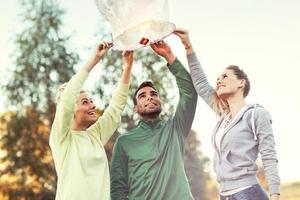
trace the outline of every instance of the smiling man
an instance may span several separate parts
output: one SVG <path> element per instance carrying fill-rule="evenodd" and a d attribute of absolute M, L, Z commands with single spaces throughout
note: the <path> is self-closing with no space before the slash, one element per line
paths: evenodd
<path fill-rule="evenodd" d="M 168 63 L 168 67 L 171 73 L 175 76 L 180 96 L 175 115 L 166 122 L 160 119 L 161 107 L 161 101 L 158 92 L 150 80 L 143 82 L 137 89 L 133 98 L 134 104 L 134 111 L 138 113 L 141 119 L 137 127 L 132 130 L 128 133 L 120 136 L 114 146 L 112 159 L 111 178 L 111 196 L 112 200 L 122 200 L 126 199 L 139 200 L 191 200 L 193 199 L 185 172 L 184 167 L 184 142 L 190 131 L 194 116 L 197 101 L 197 97 L 190 75 L 183 66 L 176 58 L 167 43 L 162 42 L 151 45 L 152 49 L 159 55 L 165 58 Z"/>

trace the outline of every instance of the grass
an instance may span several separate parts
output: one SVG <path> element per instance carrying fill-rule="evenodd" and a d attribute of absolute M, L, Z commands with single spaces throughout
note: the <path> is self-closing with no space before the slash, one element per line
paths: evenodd
<path fill-rule="evenodd" d="M 280 200 L 300 200 L 300 182 L 293 182 L 295 183 L 290 183 L 282 184 L 281 187 L 281 195 Z"/>

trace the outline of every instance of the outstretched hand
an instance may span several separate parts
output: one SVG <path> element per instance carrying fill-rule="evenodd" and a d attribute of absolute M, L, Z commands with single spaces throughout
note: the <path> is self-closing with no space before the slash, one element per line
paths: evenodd
<path fill-rule="evenodd" d="M 181 28 L 177 28 L 173 33 L 178 36 L 181 40 L 186 50 L 187 49 L 191 47 L 191 43 L 189 38 L 189 34 L 187 30 Z"/>
<path fill-rule="evenodd" d="M 112 43 L 104 42 L 100 44 L 96 47 L 96 48 L 94 52 L 94 57 L 95 61 L 97 61 L 98 62 L 106 53 L 112 46 Z"/>
<path fill-rule="evenodd" d="M 99 44 L 94 51 L 94 52 L 91 57 L 84 66 L 84 69 L 88 72 L 90 72 L 93 67 L 99 62 L 106 53 L 111 46 L 112 48 L 112 43 L 102 42 L 104 43 Z"/>
<path fill-rule="evenodd" d="M 131 67 L 133 63 L 133 51 L 123 51 L 122 54 L 123 61 L 124 63 L 124 67 Z"/>
<path fill-rule="evenodd" d="M 163 41 L 159 41 L 159 42 L 152 44 L 151 43 L 151 47 L 156 54 L 165 58 L 169 64 L 172 64 L 175 60 L 176 58 L 172 52 L 172 51 L 168 44 Z"/>

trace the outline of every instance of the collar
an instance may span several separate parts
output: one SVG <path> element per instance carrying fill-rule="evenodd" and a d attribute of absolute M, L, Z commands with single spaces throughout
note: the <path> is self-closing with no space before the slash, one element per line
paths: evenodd
<path fill-rule="evenodd" d="M 154 121 L 150 122 L 143 119 L 140 120 L 138 124 L 138 127 L 145 129 L 150 129 L 148 128 L 155 129 L 161 126 L 162 122 L 163 121 L 159 118 L 155 119 Z"/>

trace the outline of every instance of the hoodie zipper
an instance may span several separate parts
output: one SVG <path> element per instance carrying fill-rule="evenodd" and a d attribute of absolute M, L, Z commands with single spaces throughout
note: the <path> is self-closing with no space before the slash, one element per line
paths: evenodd
<path fill-rule="evenodd" d="M 219 121 L 219 125 L 216 129 L 213 137 L 213 142 L 214 148 L 215 148 L 217 152 L 219 166 L 221 163 L 221 153 L 219 149 L 217 148 L 216 141 L 216 135 L 218 130 L 222 124 L 224 119 L 224 118 Z"/>
<path fill-rule="evenodd" d="M 224 117 L 220 122 L 219 127 L 216 129 L 213 140 L 214 139 L 213 143 L 214 141 L 214 146 L 217 151 L 218 158 L 218 162 L 220 166 L 222 162 L 221 155 L 222 157 L 221 152 L 221 146 L 223 139 L 225 135 L 226 134 L 223 134 L 221 139 L 220 142 L 220 149 L 217 148 L 216 140 L 216 136 L 217 132 L 221 125 L 223 125 L 223 123 L 225 119 Z M 249 109 L 253 107 L 252 105 L 249 105 L 245 108 L 244 106 L 244 111 L 243 109 L 242 113 L 238 113 L 238 117 L 240 115 L 244 115 L 245 112 Z M 224 131 L 231 127 L 233 122 L 238 118 L 234 117 L 232 120 L 231 124 L 228 125 L 224 130 Z M 221 179 L 221 174 L 220 177 Z"/>

